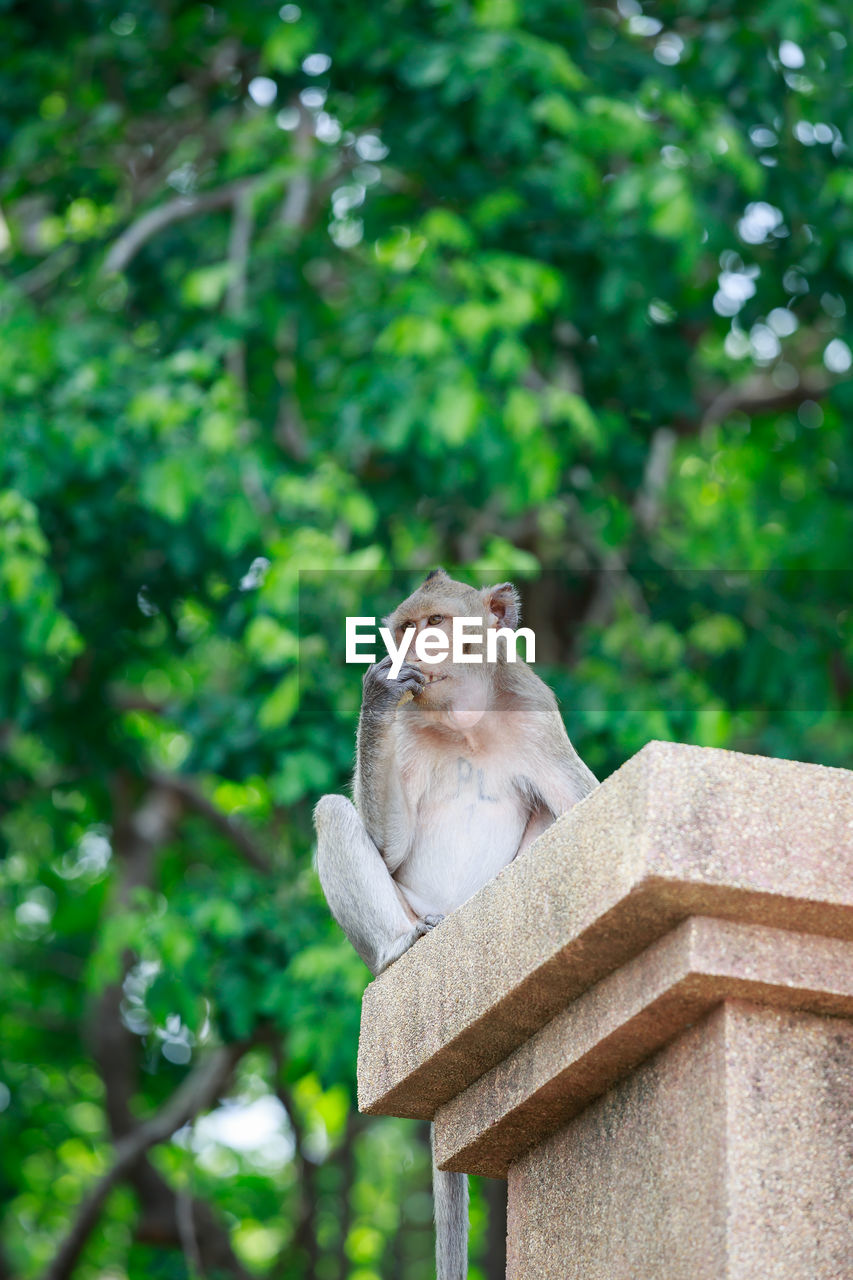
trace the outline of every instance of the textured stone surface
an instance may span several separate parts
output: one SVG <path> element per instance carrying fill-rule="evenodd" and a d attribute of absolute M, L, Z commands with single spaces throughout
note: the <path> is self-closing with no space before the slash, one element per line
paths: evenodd
<path fill-rule="evenodd" d="M 360 1109 L 376 1113 L 429 1117 L 528 1039 L 579 995 L 692 915 L 702 915 L 849 940 L 853 938 L 853 772 L 675 744 L 651 743 L 550 829 L 522 857 L 422 940 L 368 988 L 364 998 L 359 1063 Z"/>
<path fill-rule="evenodd" d="M 435 1151 L 440 1167 L 499 1177 L 506 1175 L 509 1164 L 600 1095 L 671 1038 L 726 998 L 751 999 L 766 1005 L 853 1017 L 853 943 L 704 918 L 693 918 L 588 991 L 490 1071 L 435 1114 Z"/>
<path fill-rule="evenodd" d="M 753 1280 L 757 1275 L 772 1280 L 830 1280 L 853 1277 L 853 1024 L 847 1021 L 747 1007 L 730 1013 L 726 1021 L 727 1147 L 726 1179 L 728 1280 Z"/>
<path fill-rule="evenodd" d="M 718 1016 L 712 1025 L 693 1028 L 571 1123 L 512 1166 L 508 1181 L 508 1239 L 507 1280 L 668 1280 L 725 1280 L 726 1214 L 723 1178 L 726 1136 L 725 1047 Z"/>
<path fill-rule="evenodd" d="M 508 1280 L 779 1280 L 846 1280 L 853 1275 L 853 1149 L 849 1117 L 853 1088 L 853 1025 L 845 1021 L 733 1002 L 725 1004 L 676 1039 L 563 1128 L 510 1168 Z"/>

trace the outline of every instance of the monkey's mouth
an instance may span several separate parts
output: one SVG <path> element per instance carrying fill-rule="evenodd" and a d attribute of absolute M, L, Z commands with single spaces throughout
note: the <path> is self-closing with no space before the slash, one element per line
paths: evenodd
<path fill-rule="evenodd" d="M 426 685 L 442 681 L 448 678 L 447 675 L 442 675 L 435 673 L 426 676 Z"/>

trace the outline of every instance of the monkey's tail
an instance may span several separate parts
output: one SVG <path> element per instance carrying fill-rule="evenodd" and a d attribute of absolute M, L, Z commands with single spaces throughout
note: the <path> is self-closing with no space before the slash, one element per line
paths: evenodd
<path fill-rule="evenodd" d="M 433 1188 L 436 1235 L 436 1258 L 437 1280 L 467 1280 L 468 1270 L 467 1252 L 468 1230 L 468 1180 L 466 1174 L 443 1171 L 437 1168 L 435 1161 L 433 1129 L 431 1125 L 431 1141 L 433 1152 Z"/>

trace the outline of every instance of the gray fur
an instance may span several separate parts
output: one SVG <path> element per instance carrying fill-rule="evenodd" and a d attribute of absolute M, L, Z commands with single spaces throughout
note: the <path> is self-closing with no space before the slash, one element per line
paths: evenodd
<path fill-rule="evenodd" d="M 404 661 L 396 680 L 388 680 L 389 656 L 366 670 L 358 732 L 353 804 L 343 796 L 325 795 L 315 809 L 318 872 L 332 914 L 374 975 L 379 974 L 525 849 L 552 821 L 584 797 L 597 783 L 569 741 L 553 694 L 526 664 L 500 661 L 492 667 L 443 665 L 436 685 L 416 663 Z M 517 593 L 510 582 L 479 592 L 437 571 L 385 621 L 393 631 L 424 625 L 433 614 L 444 620 L 482 614 L 486 623 L 517 621 Z M 464 1280 L 467 1275 L 467 1178 L 434 1168 L 437 1280 Z"/>
<path fill-rule="evenodd" d="M 436 1259 L 438 1280 L 466 1280 L 467 1274 L 468 1204 L 469 1200 L 468 1179 L 464 1173 L 450 1172 L 438 1169 L 435 1163 L 433 1126 L 430 1128 L 433 1159 L 433 1191 L 436 1232 Z"/>
<path fill-rule="evenodd" d="M 374 975 L 378 975 L 420 938 L 431 927 L 425 922 L 415 922 L 407 912 L 377 848 L 369 836 L 353 804 L 341 795 L 325 795 L 317 804 L 314 814 L 318 840 L 317 869 L 330 910 L 357 952 Z"/>

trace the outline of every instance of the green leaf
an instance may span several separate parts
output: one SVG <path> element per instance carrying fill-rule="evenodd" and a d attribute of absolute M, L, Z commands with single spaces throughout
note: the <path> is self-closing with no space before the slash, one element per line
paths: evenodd
<path fill-rule="evenodd" d="M 296 23 L 283 22 L 277 23 L 263 45 L 261 62 L 264 69 L 278 72 L 284 75 L 289 75 L 297 71 L 304 57 L 315 49 L 317 40 L 317 25 L 311 15 L 303 12 Z"/>
<path fill-rule="evenodd" d="M 279 728 L 290 721 L 295 714 L 299 701 L 299 678 L 297 673 L 293 672 L 283 678 L 272 693 L 262 702 L 258 714 L 258 723 L 261 729 L 268 730 Z"/>
<path fill-rule="evenodd" d="M 218 306 L 234 278 L 234 267 L 229 261 L 197 269 L 186 276 L 182 285 L 183 300 L 187 305 L 210 308 Z"/>

